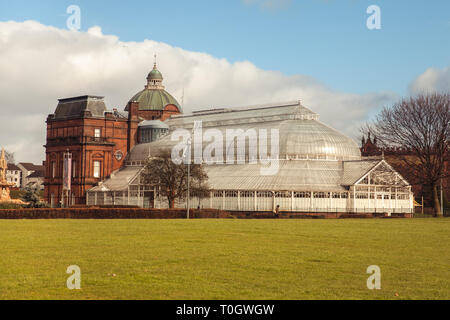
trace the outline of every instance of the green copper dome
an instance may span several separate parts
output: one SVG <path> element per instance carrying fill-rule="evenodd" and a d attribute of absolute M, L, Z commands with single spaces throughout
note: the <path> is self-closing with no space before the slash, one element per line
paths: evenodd
<path fill-rule="evenodd" d="M 181 107 L 174 97 L 163 89 L 147 89 L 147 88 L 134 95 L 129 102 L 134 101 L 139 102 L 139 110 L 163 110 L 167 105 L 171 104 L 176 106 L 181 113 Z"/>
<path fill-rule="evenodd" d="M 156 62 L 155 63 L 153 69 L 147 76 L 147 84 L 144 89 L 133 96 L 130 100 L 130 102 L 139 102 L 139 110 L 143 111 L 148 110 L 162 111 L 168 105 L 173 105 L 177 107 L 180 112 L 182 112 L 181 106 L 173 96 L 166 91 L 162 83 L 163 79 L 161 72 L 157 69 Z"/>

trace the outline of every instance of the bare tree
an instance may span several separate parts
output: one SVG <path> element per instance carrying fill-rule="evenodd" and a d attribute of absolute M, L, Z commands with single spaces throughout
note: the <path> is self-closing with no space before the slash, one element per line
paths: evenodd
<path fill-rule="evenodd" d="M 172 161 L 170 152 L 163 152 L 159 157 L 153 158 L 148 161 L 143 171 L 142 176 L 144 183 L 148 185 L 158 185 L 162 196 L 166 197 L 170 208 L 175 208 L 175 200 L 180 199 L 185 199 L 187 194 L 187 165 L 182 163 L 179 166 Z M 202 166 L 197 164 L 191 164 L 190 167 L 191 190 L 192 194 L 205 194 L 209 188 L 206 183 L 208 177 Z"/>
<path fill-rule="evenodd" d="M 409 152 L 399 157 L 401 164 L 415 180 L 415 182 L 431 187 L 434 208 L 437 216 L 442 216 L 439 199 L 438 188 L 440 180 L 449 176 L 449 172 L 444 172 L 444 162 L 450 158 L 450 94 L 437 94 L 421 95 L 400 101 L 392 106 L 384 108 L 376 118 L 374 122 L 369 125 L 367 130 L 377 137 L 379 146 L 386 148 L 400 148 Z"/>
<path fill-rule="evenodd" d="M 204 199 L 208 198 L 210 195 L 211 190 L 208 184 L 204 182 L 202 183 L 197 182 L 197 183 L 192 186 L 191 187 L 193 191 L 192 196 L 196 197 L 198 200 L 198 206 L 200 209 L 201 200 Z"/>
<path fill-rule="evenodd" d="M 7 163 L 12 164 L 16 163 L 15 162 L 15 160 L 14 153 L 10 152 L 9 153 L 6 149 L 5 151 L 5 155 Z"/>

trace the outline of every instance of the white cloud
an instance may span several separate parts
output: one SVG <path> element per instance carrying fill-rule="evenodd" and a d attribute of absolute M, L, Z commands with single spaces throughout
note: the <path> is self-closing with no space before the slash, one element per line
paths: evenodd
<path fill-rule="evenodd" d="M 414 94 L 432 92 L 450 92 L 450 67 L 446 67 L 442 69 L 436 68 L 429 68 L 414 81 L 412 83 L 410 86 L 410 92 Z"/>
<path fill-rule="evenodd" d="M 356 138 L 360 124 L 367 119 L 369 112 L 397 99 L 394 93 L 355 94 L 338 92 L 330 89 L 316 79 L 301 75 L 287 76 L 279 72 L 263 70 L 248 61 L 231 63 L 224 59 L 219 59 L 205 53 L 192 52 L 150 40 L 139 42 L 122 42 L 116 36 L 104 35 L 99 27 L 93 27 L 87 32 L 75 32 L 46 26 L 34 21 L 19 22 L 0 22 L 0 142 L 16 154 L 16 160 L 40 162 L 44 159 L 45 121 L 47 115 L 54 112 L 58 98 L 89 94 L 105 96 L 108 108 L 116 107 L 123 109 L 130 98 L 144 87 L 145 79 L 153 64 L 153 54 L 158 53 L 158 66 L 165 78 L 166 89 L 180 101 L 183 88 L 185 89 L 185 112 L 217 106 L 239 106 L 252 104 L 287 101 L 301 99 L 304 105 L 321 114 L 322 121 Z"/>

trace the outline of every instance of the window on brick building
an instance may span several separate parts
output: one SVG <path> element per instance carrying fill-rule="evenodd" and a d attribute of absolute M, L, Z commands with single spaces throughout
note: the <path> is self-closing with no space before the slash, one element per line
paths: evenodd
<path fill-rule="evenodd" d="M 72 178 L 75 178 L 76 176 L 76 161 L 73 161 L 72 164 Z"/>
<path fill-rule="evenodd" d="M 94 161 L 93 164 L 93 176 L 96 178 L 100 178 L 100 173 L 101 165 L 100 161 Z"/>
<path fill-rule="evenodd" d="M 52 178 L 55 178 L 56 176 L 56 162 L 52 162 Z"/>
<path fill-rule="evenodd" d="M 94 137 L 96 138 L 100 138 L 101 136 L 101 129 L 97 128 L 94 130 Z"/>

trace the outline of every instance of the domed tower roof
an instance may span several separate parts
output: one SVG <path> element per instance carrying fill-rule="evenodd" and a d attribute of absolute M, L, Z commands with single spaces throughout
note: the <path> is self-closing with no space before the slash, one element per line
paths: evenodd
<path fill-rule="evenodd" d="M 151 72 L 148 74 L 147 79 L 148 81 L 153 80 L 163 80 L 163 77 L 161 73 L 157 68 L 155 63 L 153 68 Z"/>
<path fill-rule="evenodd" d="M 144 110 L 164 110 L 167 105 L 173 105 L 177 107 L 180 112 L 182 111 L 181 107 L 175 98 L 165 90 L 151 89 L 144 89 L 133 96 L 130 100 L 130 102 L 134 101 L 139 103 L 139 110 L 143 111 Z"/>
<path fill-rule="evenodd" d="M 143 90 L 138 92 L 131 98 L 129 102 L 139 102 L 139 111 L 151 110 L 155 110 L 157 111 L 164 110 L 167 105 L 173 105 L 177 107 L 180 112 L 182 112 L 182 108 L 176 99 L 169 93 L 165 89 L 162 83 L 163 81 L 163 77 L 161 73 L 157 68 L 156 61 L 155 62 L 152 71 L 148 74 L 147 79 L 147 84 Z M 124 110 L 128 111 L 127 108 Z"/>

